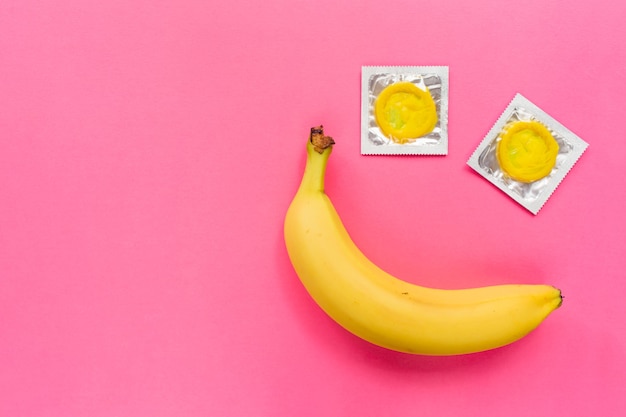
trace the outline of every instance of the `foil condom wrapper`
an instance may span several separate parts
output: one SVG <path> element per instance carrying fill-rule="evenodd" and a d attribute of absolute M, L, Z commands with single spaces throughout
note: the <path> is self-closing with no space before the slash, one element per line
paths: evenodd
<path fill-rule="evenodd" d="M 519 93 L 512 100 L 468 160 L 467 164 L 494 185 L 536 216 L 540 210 L 589 146 L 586 142 Z M 541 178 L 528 182 L 514 179 L 502 168 L 497 152 L 498 144 L 502 139 L 506 127 L 518 121 L 527 122 L 538 122 L 547 128 L 558 145 L 558 151 L 554 165 L 549 173 Z"/>
<path fill-rule="evenodd" d="M 447 66 L 362 66 L 361 131 L 361 155 L 448 155 L 448 113 L 449 71 Z M 391 135 L 385 133 L 377 121 L 375 108 L 377 100 L 385 88 L 394 84 L 409 82 L 425 93 L 427 99 L 429 94 L 432 99 L 436 113 L 436 121 L 431 130 L 413 137 L 409 137 L 399 140 Z M 413 103 L 407 103 L 404 109 L 419 117 L 419 112 L 411 108 Z"/>

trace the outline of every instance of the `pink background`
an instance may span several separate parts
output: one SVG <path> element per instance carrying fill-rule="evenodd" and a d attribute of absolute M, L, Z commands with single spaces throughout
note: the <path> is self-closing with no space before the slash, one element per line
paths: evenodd
<path fill-rule="evenodd" d="M 626 414 L 626 336 L 624 126 L 626 102 L 624 1 L 427 2 L 423 1 L 285 1 L 118 0 L 102 1 L 4 0 L 0 6 L 0 410 L 2 416 L 508 416 L 617 416 Z M 337 142 L 329 168 L 327 189 L 358 245 L 378 264 L 407 281 L 447 288 L 514 282 L 555 284 L 565 292 L 565 304 L 534 333 L 514 345 L 486 353 L 450 358 L 417 357 L 394 353 L 366 344 L 343 331 L 322 313 L 302 288 L 287 258 L 282 239 L 282 218 L 299 182 L 304 163 L 304 144 L 310 127 L 321 122 Z M 537 217 L 532 215 L 464 164 L 516 91 L 522 93 L 591 145 Z M 360 155 L 360 71 L 362 65 L 446 65 L 450 67 L 449 155 L 444 157 L 365 157 Z"/>

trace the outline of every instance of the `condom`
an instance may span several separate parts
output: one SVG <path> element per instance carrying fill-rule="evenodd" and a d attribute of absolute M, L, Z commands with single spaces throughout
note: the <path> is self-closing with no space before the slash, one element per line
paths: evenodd
<path fill-rule="evenodd" d="M 521 94 L 517 94 L 512 100 L 472 154 L 467 163 L 473 169 L 515 201 L 531 212 L 536 215 L 556 190 L 585 151 L 589 144 Z"/>
<path fill-rule="evenodd" d="M 559 145 L 547 127 L 538 121 L 532 120 L 528 121 L 517 121 L 510 123 L 503 128 L 496 146 L 496 155 L 503 172 L 511 178 L 524 183 L 530 183 L 541 179 L 549 175 L 556 164 L 556 160 L 559 150 Z"/>
<path fill-rule="evenodd" d="M 388 154 L 417 155 L 446 155 L 448 151 L 448 67 L 440 66 L 367 66 L 362 68 L 362 108 L 361 153 L 365 155 L 384 155 Z"/>

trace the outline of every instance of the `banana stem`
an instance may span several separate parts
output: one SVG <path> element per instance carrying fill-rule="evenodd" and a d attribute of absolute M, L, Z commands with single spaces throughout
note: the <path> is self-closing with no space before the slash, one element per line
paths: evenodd
<path fill-rule="evenodd" d="M 304 173 L 301 185 L 299 190 L 313 192 L 324 192 L 324 184 L 326 168 L 329 156 L 335 143 L 331 136 L 324 136 L 322 125 L 316 127 L 312 127 L 310 136 L 307 145 L 307 159 Z"/>

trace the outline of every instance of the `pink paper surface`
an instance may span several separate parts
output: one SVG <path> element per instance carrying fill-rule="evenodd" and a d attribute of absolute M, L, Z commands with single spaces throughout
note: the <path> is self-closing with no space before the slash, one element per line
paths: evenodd
<path fill-rule="evenodd" d="M 626 296 L 624 141 L 626 3 L 528 0 L 524 2 L 318 1 L 215 2 L 183 0 L 105 2 L 9 0 L 0 5 L 0 416 L 546 416 L 618 416 L 626 414 Z M 308 128 L 321 123 L 337 143 L 329 165 L 327 190 L 355 241 L 374 262 L 406 281 L 446 288 L 508 283 L 548 283 L 563 289 L 566 303 L 532 334 L 511 346 L 479 354 L 444 359 L 403 355 L 369 345 L 342 330 L 313 303 L 293 272 L 282 241 L 282 219 L 301 177 Z M 465 165 L 468 158 L 516 92 L 523 94 L 591 145 L 538 215 L 532 215 Z M 448 65 L 450 69 L 449 153 L 446 157 L 366 157 L 360 155 L 360 71 L 362 65 Z"/>

